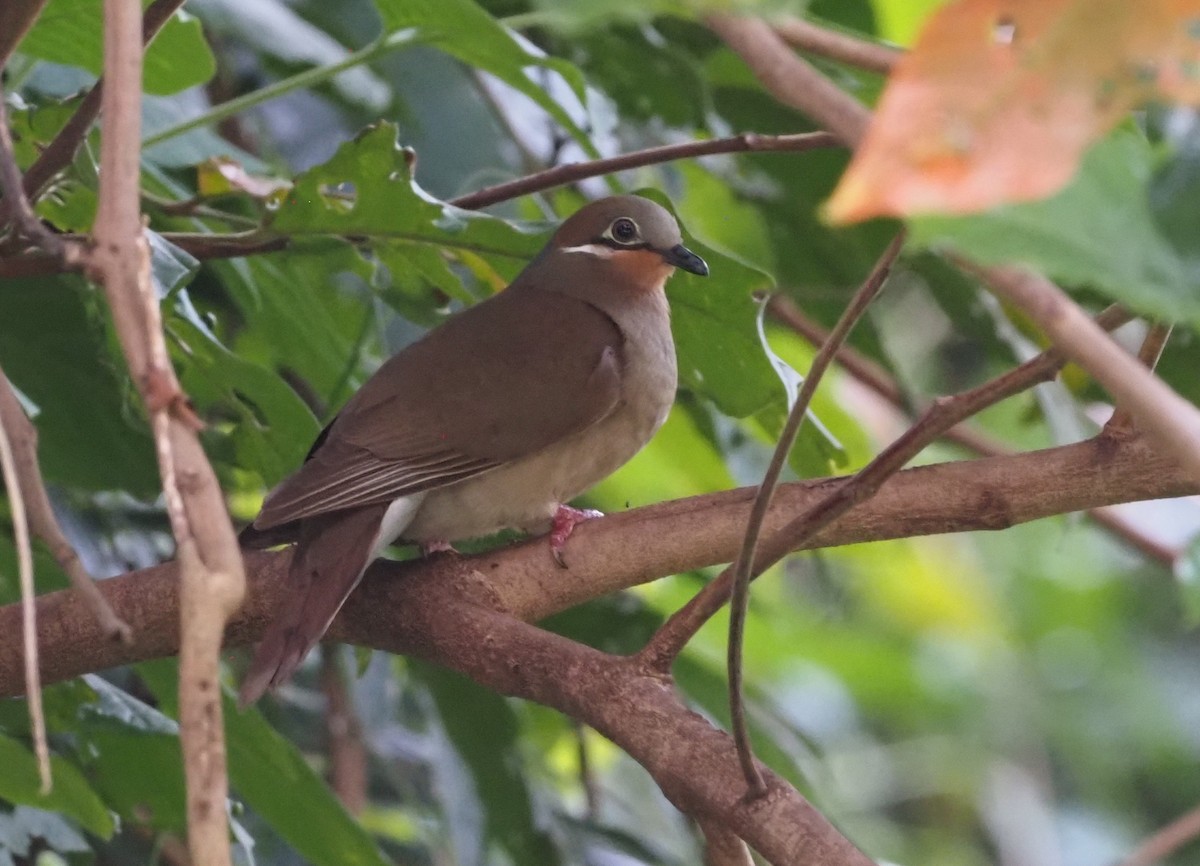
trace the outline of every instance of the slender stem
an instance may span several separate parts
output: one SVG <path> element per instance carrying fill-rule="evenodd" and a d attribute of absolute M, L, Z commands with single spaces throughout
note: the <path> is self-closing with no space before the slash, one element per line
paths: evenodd
<path fill-rule="evenodd" d="M 161 130 L 143 139 L 142 146 L 147 149 L 168 140 L 196 129 L 216 123 L 297 89 L 320 84 L 353 67 L 370 62 L 397 47 L 413 41 L 416 35 L 410 30 L 405 29 L 388 34 L 337 62 L 303 71 L 262 88 L 219 104 L 192 118 Z"/>
<path fill-rule="evenodd" d="M 23 189 L 21 172 L 16 161 L 5 96 L 0 86 L 0 190 L 9 210 L 15 217 L 20 232 L 60 262 L 64 268 L 73 269 L 81 264 L 79 249 L 67 243 L 58 235 L 46 228 L 35 213 Z"/>
<path fill-rule="evenodd" d="M 1119 866 L 1150 866 L 1165 859 L 1182 847 L 1200 836 L 1200 806 L 1197 806 L 1160 829 L 1140 843 L 1125 859 L 1120 862 Z"/>
<path fill-rule="evenodd" d="M 25 688 L 42 795 L 48 794 L 52 786 L 50 760 L 43 708 L 40 678 L 35 593 L 30 535 L 23 495 L 18 477 L 15 455 L 5 426 L 0 422 L 0 465 L 10 505 L 17 553 L 21 601 Z"/>
<path fill-rule="evenodd" d="M 976 388 L 936 400 L 910 428 L 860 471 L 776 532 L 759 550 L 752 568 L 752 576 L 756 577 L 838 518 L 871 497 L 883 483 L 923 449 L 961 421 L 1006 398 L 1053 377 L 1067 360 L 1057 349 L 1049 349 L 1006 373 Z M 663 624 L 637 656 L 651 670 L 666 672 L 693 635 L 724 605 L 732 590 L 732 570 L 727 568 Z M 1130 320 L 1131 314 L 1113 305 L 1097 316 L 1096 325 L 1105 330 L 1111 330 Z"/>
<path fill-rule="evenodd" d="M 909 413 L 911 406 L 894 378 L 878 364 L 848 346 L 842 346 L 835 359 L 852 376 L 901 412 Z M 1150 537 L 1126 520 L 1115 509 L 1099 508 L 1087 512 L 1092 520 L 1146 557 L 1168 567 L 1175 561 L 1178 551 Z M 827 339 L 828 331 L 803 313 L 785 295 L 774 295 L 767 308 L 775 318 L 818 348 Z M 981 456 L 1008 456 L 1015 452 L 1006 444 L 979 430 L 960 424 L 945 432 L 944 439 Z M 1105 431 L 1113 425 L 1111 419 Z"/>
<path fill-rule="evenodd" d="M 1155 369 L 1172 331 L 1172 325 L 1157 323 L 1150 327 L 1139 349 L 1138 358 L 1150 371 Z M 1127 432 L 1133 428 L 1133 420 L 1129 411 L 1118 405 L 1104 427 L 1104 432 L 1112 434 Z"/>
<path fill-rule="evenodd" d="M 876 73 L 887 74 L 904 53 L 893 47 L 869 41 L 795 17 L 785 17 L 773 22 L 774 29 L 786 42 L 795 48 Z"/>
<path fill-rule="evenodd" d="M 743 661 L 742 655 L 751 571 L 763 522 L 770 507 L 783 469 L 817 387 L 837 352 L 869 305 L 883 288 L 892 266 L 903 247 L 905 232 L 901 229 L 889 244 L 862 285 L 855 293 L 830 334 L 819 350 L 789 414 L 753 504 L 739 555 L 732 566 L 733 581 L 727 656 L 731 718 L 733 733 L 743 771 L 752 796 L 759 796 L 765 791 L 761 774 L 756 765 L 746 723 L 742 686 Z"/>
<path fill-rule="evenodd" d="M 660 146 L 587 162 L 561 165 L 504 183 L 488 187 L 451 199 L 450 203 L 465 209 L 478 209 L 503 201 L 605 174 L 681 159 L 708 155 L 747 152 L 796 152 L 841 146 L 837 138 L 826 131 L 786 135 L 764 135 L 748 133 L 725 138 Z"/>
<path fill-rule="evenodd" d="M 16 464 L 16 476 L 20 486 L 30 531 L 46 545 L 84 603 L 93 613 L 106 639 L 116 639 L 128 645 L 133 641 L 130 627 L 116 615 L 81 562 L 77 553 L 66 537 L 54 514 L 37 459 L 37 430 L 27 416 L 4 371 L 0 368 L 0 426 L 4 427 L 10 441 Z"/>
<path fill-rule="evenodd" d="M 103 95 L 104 80 L 102 76 L 86 95 L 75 112 L 51 142 L 24 174 L 23 187 L 27 196 L 34 201 L 38 198 L 46 183 L 69 164 L 100 112 Z M 169 19 L 183 4 L 184 0 L 154 0 L 145 10 L 142 16 L 142 45 L 149 44 Z M 0 227 L 4 226 L 10 217 L 9 203 L 0 201 Z"/>

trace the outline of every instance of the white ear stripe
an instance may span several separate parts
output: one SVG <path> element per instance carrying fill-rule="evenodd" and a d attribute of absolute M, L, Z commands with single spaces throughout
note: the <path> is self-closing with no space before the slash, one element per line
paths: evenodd
<path fill-rule="evenodd" d="M 570 247 L 565 247 L 561 248 L 561 252 L 572 253 L 580 253 L 601 258 L 611 258 L 616 251 L 607 245 L 591 243 Z"/>

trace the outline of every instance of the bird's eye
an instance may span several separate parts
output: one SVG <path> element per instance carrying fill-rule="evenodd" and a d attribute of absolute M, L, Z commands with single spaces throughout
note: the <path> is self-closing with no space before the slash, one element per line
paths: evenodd
<path fill-rule="evenodd" d="M 634 221 L 628 218 L 623 217 L 615 220 L 610 227 L 610 236 L 617 242 L 623 244 L 628 244 L 632 243 L 638 239 L 639 235 L 638 227 Z"/>

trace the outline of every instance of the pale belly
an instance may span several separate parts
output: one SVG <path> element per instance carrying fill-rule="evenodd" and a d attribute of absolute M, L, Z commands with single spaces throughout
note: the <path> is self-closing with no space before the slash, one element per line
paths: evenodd
<path fill-rule="evenodd" d="M 482 536 L 508 528 L 538 534 L 547 531 L 557 506 L 574 498 L 616 470 L 641 449 L 666 418 L 670 402 L 656 407 L 621 407 L 596 425 L 531 457 L 427 494 L 413 519 L 401 533 L 403 539 L 416 542 L 451 541 Z"/>

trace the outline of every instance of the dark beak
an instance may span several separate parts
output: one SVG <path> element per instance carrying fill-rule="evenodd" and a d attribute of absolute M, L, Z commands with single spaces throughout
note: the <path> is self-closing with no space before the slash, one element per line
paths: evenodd
<path fill-rule="evenodd" d="M 659 251 L 663 258 L 667 263 L 700 276 L 707 276 L 709 272 L 708 266 L 704 260 L 681 244 L 678 244 L 667 250 Z"/>

